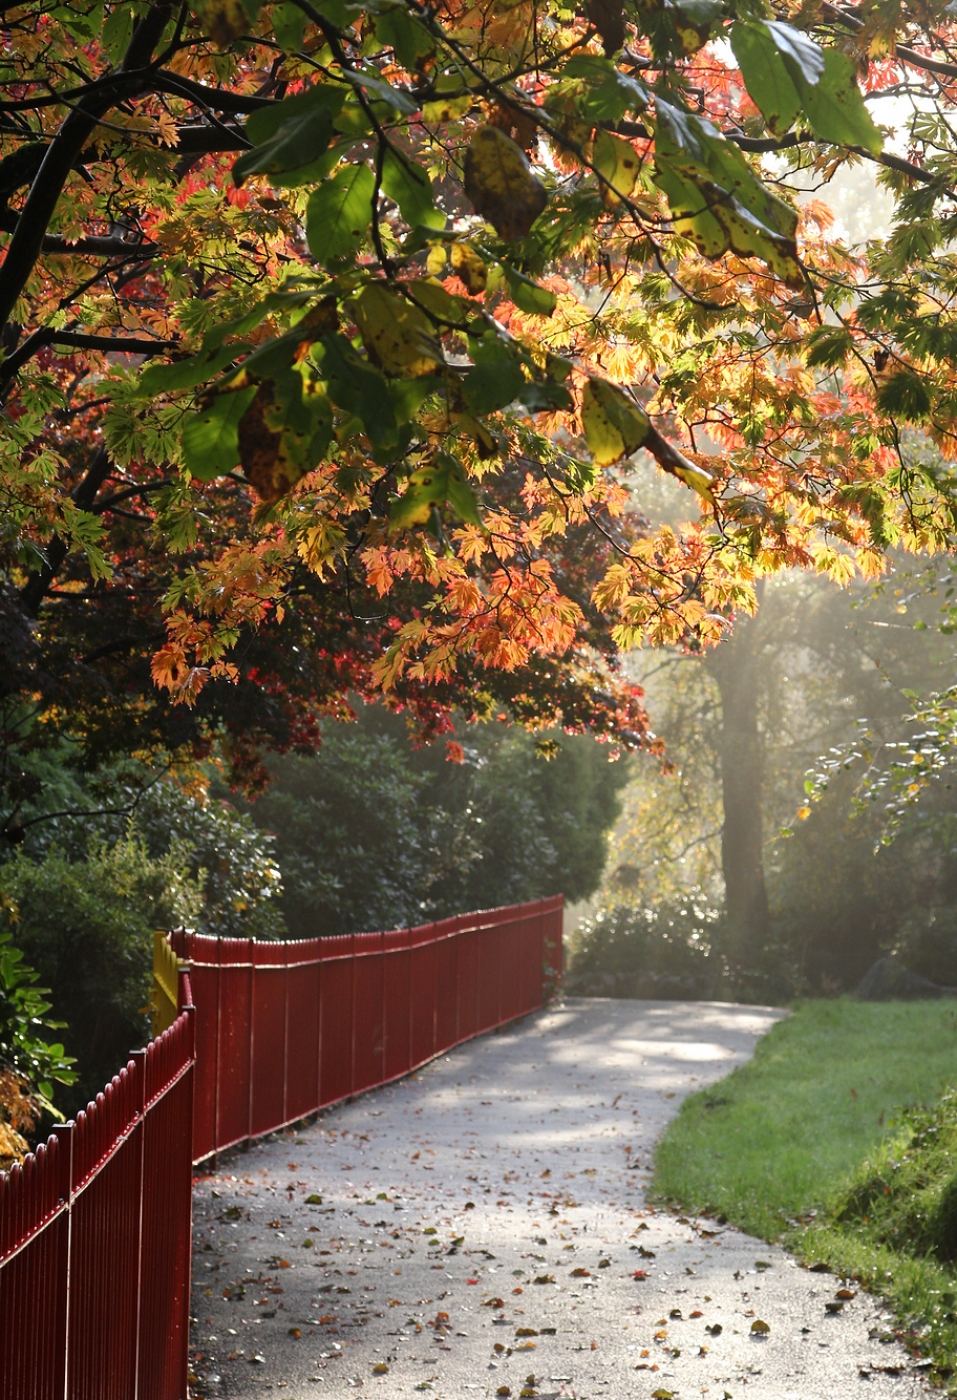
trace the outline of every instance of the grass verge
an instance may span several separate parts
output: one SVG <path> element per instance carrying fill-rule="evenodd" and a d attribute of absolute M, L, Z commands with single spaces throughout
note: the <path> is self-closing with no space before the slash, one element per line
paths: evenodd
<path fill-rule="evenodd" d="M 718 1083 L 688 1099 L 658 1145 L 654 1190 L 658 1199 L 697 1213 L 721 1216 L 754 1235 L 782 1242 L 807 1261 L 820 1261 L 885 1297 L 898 1317 L 898 1335 L 913 1349 L 933 1358 L 939 1383 L 957 1372 L 957 1099 L 946 1094 L 957 1082 L 957 1006 L 951 1001 L 869 1004 L 843 999 L 801 1003 L 758 1044 L 754 1060 Z"/>

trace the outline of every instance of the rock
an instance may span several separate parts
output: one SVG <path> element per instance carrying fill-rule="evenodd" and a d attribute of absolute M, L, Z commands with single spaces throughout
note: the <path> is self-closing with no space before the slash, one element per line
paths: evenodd
<path fill-rule="evenodd" d="M 887 956 L 875 962 L 864 976 L 853 994 L 857 999 L 869 1001 L 935 999 L 946 997 L 957 997 L 957 987 L 940 985 L 903 967 L 894 956 Z"/>

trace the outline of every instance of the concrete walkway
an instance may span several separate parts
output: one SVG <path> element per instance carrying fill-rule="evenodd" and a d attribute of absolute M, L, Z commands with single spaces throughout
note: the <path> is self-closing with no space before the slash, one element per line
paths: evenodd
<path fill-rule="evenodd" d="M 835 1316 L 825 1310 L 841 1281 L 800 1268 L 784 1252 L 726 1228 L 653 1211 L 643 1202 L 653 1144 L 685 1096 L 747 1061 L 757 1040 L 784 1012 L 724 1004 L 569 999 L 553 1009 L 461 1047 L 405 1080 L 323 1115 L 322 1122 L 234 1154 L 196 1184 L 192 1367 L 199 1396 L 253 1397 L 273 1388 L 294 1397 L 455 1397 L 709 1397 L 713 1400 L 834 1400 L 856 1395 L 913 1400 L 926 1386 L 896 1343 L 881 1343 L 882 1313 L 875 1299 L 859 1294 Z"/>

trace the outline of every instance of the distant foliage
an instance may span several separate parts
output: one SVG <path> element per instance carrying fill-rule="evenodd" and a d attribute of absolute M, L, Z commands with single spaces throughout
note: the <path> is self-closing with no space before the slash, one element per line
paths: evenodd
<path fill-rule="evenodd" d="M 193 921 L 198 931 L 212 935 L 236 937 L 277 938 L 285 935 L 285 925 L 280 906 L 282 879 L 271 836 L 258 830 L 248 815 L 227 802 L 189 793 L 173 782 L 155 784 L 136 807 L 131 829 L 141 838 L 149 855 L 157 861 L 171 856 L 179 870 L 202 888 L 202 901 Z"/>
<path fill-rule="evenodd" d="M 442 748 L 413 749 L 401 722 L 374 709 L 363 716 L 361 727 L 332 727 L 316 757 L 286 756 L 273 761 L 274 786 L 247 810 L 260 828 L 275 835 L 275 852 L 283 873 L 282 910 L 292 936 L 303 937 L 414 924 L 452 913 L 515 902 L 561 891 L 572 901 L 596 890 L 606 858 L 608 832 L 619 812 L 619 791 L 627 778 L 627 763 L 609 763 L 609 749 L 590 740 L 565 736 L 543 741 L 550 759 L 539 756 L 534 739 L 504 726 L 465 726 L 460 732 L 462 762 L 449 763 Z"/>
<path fill-rule="evenodd" d="M 622 905 L 602 911 L 579 927 L 571 942 L 564 990 L 573 995 L 637 998 L 701 999 L 719 996 L 726 979 L 726 970 L 715 943 L 720 921 L 718 911 L 708 906 L 698 889 L 675 904 L 641 909 Z"/>

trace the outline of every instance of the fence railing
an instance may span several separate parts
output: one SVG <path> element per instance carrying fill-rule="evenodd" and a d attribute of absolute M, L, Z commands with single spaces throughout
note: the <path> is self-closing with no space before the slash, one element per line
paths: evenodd
<path fill-rule="evenodd" d="M 197 1162 L 218 1151 L 295 1122 L 324 1107 L 401 1076 L 453 1046 L 542 1006 L 561 973 L 563 900 L 561 895 L 525 904 L 458 916 L 413 929 L 285 942 L 214 938 L 179 931 L 171 935 L 171 951 L 189 963 L 196 1013 L 197 1074 L 194 1101 L 193 1154 Z"/>
<path fill-rule="evenodd" d="M 0 1397 L 4 1400 L 182 1400 L 186 1397 L 191 1223 L 191 1131 L 195 1020 L 185 974 L 180 983 L 182 1011 L 168 1030 L 137 1053 L 75 1122 L 61 1127 L 19 1166 L 0 1176 Z"/>

